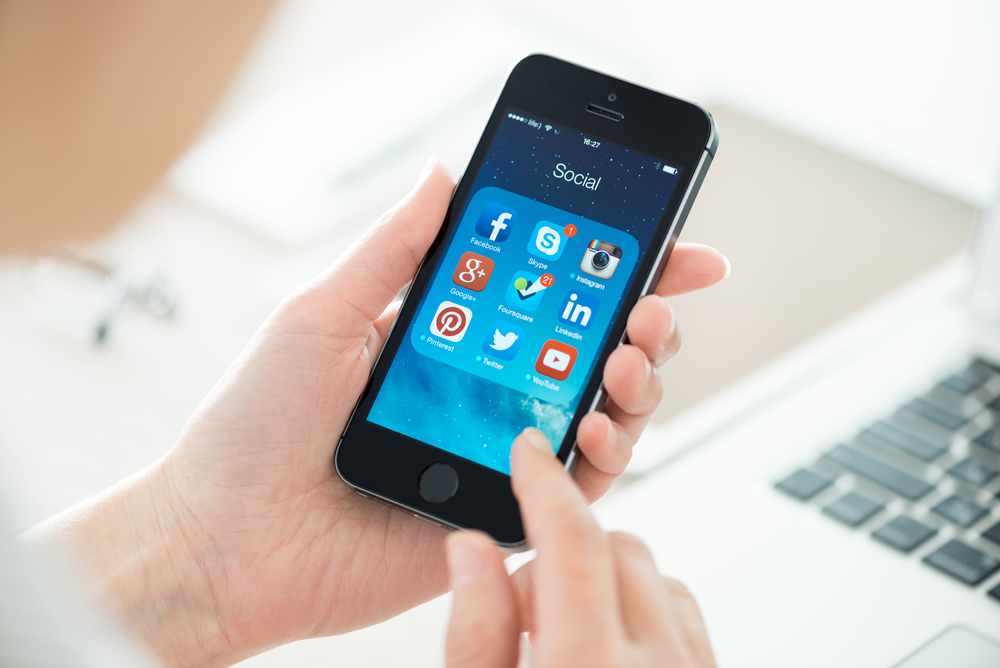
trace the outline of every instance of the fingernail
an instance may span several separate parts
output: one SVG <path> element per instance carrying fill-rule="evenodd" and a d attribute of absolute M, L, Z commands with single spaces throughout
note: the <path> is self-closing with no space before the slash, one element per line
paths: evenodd
<path fill-rule="evenodd" d="M 723 256 L 726 266 L 726 271 L 724 276 L 722 280 L 726 279 L 730 276 L 732 268 L 730 262 L 726 256 Z"/>
<path fill-rule="evenodd" d="M 675 334 L 677 330 L 678 324 L 678 317 L 676 313 L 668 303 L 666 305 L 670 315 L 670 327 L 668 332 L 665 338 L 668 342 Z"/>
<path fill-rule="evenodd" d="M 417 181 L 417 186 L 424 182 L 431 172 L 437 160 L 436 156 L 431 156 L 426 164 Z"/>
<path fill-rule="evenodd" d="M 468 541 L 465 537 L 460 534 L 449 540 L 448 551 L 448 561 L 450 582 L 453 589 L 471 581 L 482 579 L 484 572 L 484 566 L 482 556 L 477 548 Z"/>
<path fill-rule="evenodd" d="M 535 428 L 530 427 L 521 432 L 521 436 L 537 451 L 549 454 L 553 453 L 552 448 L 547 439 L 541 431 Z"/>
<path fill-rule="evenodd" d="M 610 417 L 603 413 L 600 414 L 603 416 L 607 426 L 607 435 L 606 439 L 609 445 L 613 446 L 616 445 L 617 437 L 617 433 L 614 428 L 614 424 L 611 420 Z"/>

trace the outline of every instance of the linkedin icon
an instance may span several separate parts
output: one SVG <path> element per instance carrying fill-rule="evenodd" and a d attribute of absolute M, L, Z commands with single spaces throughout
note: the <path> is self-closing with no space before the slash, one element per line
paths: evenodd
<path fill-rule="evenodd" d="M 578 290 L 571 290 L 566 295 L 557 313 L 558 320 L 562 323 L 580 329 L 586 329 L 590 327 L 600 305 L 600 300 L 596 297 Z"/>

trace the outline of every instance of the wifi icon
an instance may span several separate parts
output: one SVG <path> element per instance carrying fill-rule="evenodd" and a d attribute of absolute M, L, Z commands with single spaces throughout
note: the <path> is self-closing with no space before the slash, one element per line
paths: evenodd
<path fill-rule="evenodd" d="M 546 131 L 550 131 L 551 130 L 553 126 L 549 125 L 545 125 L 545 129 Z"/>

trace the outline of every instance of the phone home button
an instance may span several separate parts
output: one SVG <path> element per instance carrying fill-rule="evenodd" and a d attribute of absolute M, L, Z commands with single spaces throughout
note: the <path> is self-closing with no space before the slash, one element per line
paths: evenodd
<path fill-rule="evenodd" d="M 457 491 L 459 484 L 458 474 L 452 467 L 444 463 L 434 463 L 423 470 L 418 481 L 418 489 L 421 496 L 430 503 L 442 503 L 453 497 Z"/>

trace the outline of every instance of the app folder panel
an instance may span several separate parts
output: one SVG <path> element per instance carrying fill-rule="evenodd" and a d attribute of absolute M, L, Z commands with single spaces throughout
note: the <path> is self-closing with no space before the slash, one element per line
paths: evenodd
<path fill-rule="evenodd" d="M 631 234 L 495 187 L 488 187 L 477 192 L 470 202 L 428 290 L 410 332 L 410 342 L 419 354 L 553 404 L 569 404 L 580 391 L 597 355 L 625 289 L 631 279 L 639 253 L 638 244 Z M 595 255 L 590 247 L 595 240 L 621 250 L 613 275 L 605 279 L 580 271 L 581 263 Z M 560 343 L 548 357 L 561 365 L 570 349 L 576 351 L 568 371 L 553 370 L 538 361 L 549 341 Z"/>

